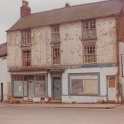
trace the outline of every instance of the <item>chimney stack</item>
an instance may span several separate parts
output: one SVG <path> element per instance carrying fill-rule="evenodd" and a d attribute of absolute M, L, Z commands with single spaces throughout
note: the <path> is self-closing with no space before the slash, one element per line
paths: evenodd
<path fill-rule="evenodd" d="M 22 0 L 21 12 L 19 13 L 21 13 L 21 17 L 23 17 L 31 15 L 31 7 L 30 9 L 28 1 L 24 0 Z"/>
<path fill-rule="evenodd" d="M 68 2 L 67 4 L 66 2 L 65 7 L 71 7 L 71 6 Z"/>

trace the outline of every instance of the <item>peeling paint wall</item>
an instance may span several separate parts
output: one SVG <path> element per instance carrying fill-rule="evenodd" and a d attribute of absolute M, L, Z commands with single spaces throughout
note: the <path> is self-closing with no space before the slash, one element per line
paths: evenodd
<path fill-rule="evenodd" d="M 83 58 L 82 47 L 81 38 L 82 34 L 81 29 L 81 21 L 78 22 L 68 23 L 60 25 L 60 29 L 61 53 L 61 64 L 66 65 L 70 65 L 83 64 Z M 98 19 L 96 20 L 97 34 L 97 42 L 96 40 L 97 48 L 97 63 L 116 63 L 116 40 L 117 42 L 116 33 L 116 21 L 114 17 L 109 17 L 107 18 L 102 19 Z M 51 57 L 51 44 L 50 46 L 51 38 L 51 31 L 50 26 L 46 26 L 48 27 L 41 27 L 32 29 L 32 36 L 31 34 L 32 40 L 32 65 L 37 66 L 51 65 L 52 62 Z M 7 36 L 8 46 L 8 66 L 19 66 L 19 68 L 22 64 L 21 47 L 20 49 L 21 38 L 21 34 L 18 30 L 17 32 L 9 32 Z"/>
<path fill-rule="evenodd" d="M 41 28 L 37 28 L 32 30 L 32 65 L 36 66 L 45 65 L 50 65 L 51 63 L 51 48 L 50 44 L 51 40 L 51 32 L 50 27 L 43 27 Z"/>
<path fill-rule="evenodd" d="M 21 43 L 20 45 L 21 41 L 21 33 L 18 31 L 14 32 L 11 32 L 7 34 L 7 46 L 8 44 L 7 50 L 8 54 L 7 58 L 8 62 L 7 60 L 8 66 L 8 67 L 15 66 L 21 67 L 20 66 L 22 65 L 22 61 L 21 48 Z"/>
<path fill-rule="evenodd" d="M 110 18 L 100 19 L 99 18 L 96 22 L 97 30 L 97 62 L 100 63 L 115 63 L 117 62 L 116 49 L 117 37 L 116 33 L 117 35 L 116 30 L 116 22 L 115 18 L 111 17 Z"/>
<path fill-rule="evenodd" d="M 117 73 L 117 67 L 108 67 L 100 68 L 102 67 L 98 67 L 96 68 L 87 68 L 71 69 L 67 69 L 63 75 L 62 80 L 62 101 L 65 103 L 70 103 L 74 102 L 81 103 L 93 103 L 100 102 L 104 100 L 105 101 L 110 100 L 117 101 L 117 99 L 116 95 L 117 91 L 116 88 L 113 88 L 108 90 L 108 83 L 106 79 L 107 76 L 110 75 L 116 75 Z M 89 75 L 93 73 L 97 73 L 101 74 L 98 76 L 100 77 L 99 82 L 99 95 L 95 96 L 86 96 L 88 95 L 80 96 L 70 95 L 69 92 L 69 74 L 73 74 L 77 75 L 77 74 L 81 75 L 85 74 L 89 74 Z"/>
<path fill-rule="evenodd" d="M 60 26 L 61 44 L 61 63 L 65 65 L 74 64 L 81 64 L 83 63 L 82 50 L 81 35 L 81 22 L 74 22 L 76 23 L 71 23 L 65 24 Z"/>

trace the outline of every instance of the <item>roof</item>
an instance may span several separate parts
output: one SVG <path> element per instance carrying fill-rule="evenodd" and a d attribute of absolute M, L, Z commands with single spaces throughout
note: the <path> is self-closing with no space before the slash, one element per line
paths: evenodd
<path fill-rule="evenodd" d="M 49 25 L 58 24 L 69 22 L 77 21 L 82 20 L 93 18 L 103 17 L 117 15 L 120 13 L 122 4 L 120 1 L 121 0 L 109 0 L 105 1 L 97 2 L 87 4 L 77 5 L 78 6 L 65 7 L 63 8 L 46 11 L 32 14 L 29 16 L 21 18 L 7 31 L 10 31 L 19 30 L 27 28 L 32 28 L 41 26 L 45 26 Z"/>
<path fill-rule="evenodd" d="M 0 44 L 0 57 L 8 56 L 7 55 L 7 43 L 2 43 L 4 44 Z"/>

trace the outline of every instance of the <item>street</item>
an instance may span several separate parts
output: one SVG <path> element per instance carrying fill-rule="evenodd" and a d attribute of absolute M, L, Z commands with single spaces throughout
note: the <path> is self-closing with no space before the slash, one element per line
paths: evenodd
<path fill-rule="evenodd" d="M 123 124 L 124 122 L 124 107 L 119 107 L 112 109 L 97 109 L 79 108 L 44 108 L 37 105 L 27 106 L 29 105 L 24 106 L 8 105 L 2 105 L 0 108 L 0 124 Z"/>

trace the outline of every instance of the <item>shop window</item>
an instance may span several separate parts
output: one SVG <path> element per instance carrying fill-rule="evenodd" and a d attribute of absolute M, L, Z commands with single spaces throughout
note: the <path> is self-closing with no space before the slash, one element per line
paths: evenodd
<path fill-rule="evenodd" d="M 45 95 L 45 81 L 36 81 L 35 86 L 35 96 L 38 97 L 44 97 Z"/>
<path fill-rule="evenodd" d="M 99 87 L 98 86 L 98 81 L 97 76 L 92 77 L 94 76 L 73 76 L 71 77 L 70 78 L 70 94 L 73 95 L 98 95 L 99 88 L 98 90 Z"/>
<path fill-rule="evenodd" d="M 28 95 L 28 85 L 27 81 L 23 81 L 24 91 L 24 97 L 27 97 Z"/>
<path fill-rule="evenodd" d="M 23 97 L 23 81 L 14 81 L 13 85 L 14 83 L 13 88 L 13 93 L 14 97 Z"/>
<path fill-rule="evenodd" d="M 71 80 L 71 94 L 83 95 L 83 80 L 79 79 L 75 79 Z"/>

